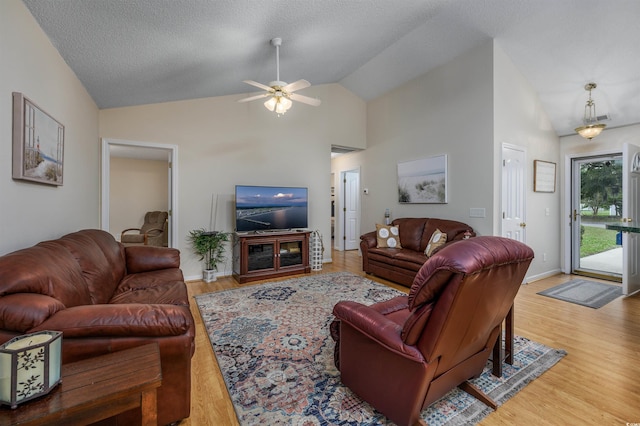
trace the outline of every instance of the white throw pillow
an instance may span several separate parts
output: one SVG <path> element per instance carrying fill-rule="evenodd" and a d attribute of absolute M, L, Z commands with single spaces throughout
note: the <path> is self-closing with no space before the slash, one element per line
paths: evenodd
<path fill-rule="evenodd" d="M 394 226 L 386 225 L 376 224 L 376 228 L 377 246 L 379 248 L 402 248 L 400 243 L 399 232 L 399 226 L 395 225 Z"/>
<path fill-rule="evenodd" d="M 428 244 L 427 245 L 425 250 L 425 254 L 428 258 L 433 254 L 434 250 L 441 246 L 445 244 L 447 240 L 447 234 L 442 232 L 437 228 L 433 233 Z"/>

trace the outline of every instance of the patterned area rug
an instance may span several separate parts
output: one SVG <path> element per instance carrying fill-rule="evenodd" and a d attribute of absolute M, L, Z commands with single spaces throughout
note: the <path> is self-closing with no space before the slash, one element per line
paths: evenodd
<path fill-rule="evenodd" d="M 537 293 L 538 294 L 565 301 L 596 309 L 601 307 L 612 301 L 622 295 L 622 289 L 620 285 L 607 284 L 584 279 L 574 279 L 565 283 Z"/>
<path fill-rule="evenodd" d="M 403 293 L 351 273 L 332 273 L 246 287 L 196 296 L 197 303 L 241 425 L 391 425 L 387 419 L 341 384 L 339 372 L 333 364 L 334 343 L 329 334 L 329 325 L 333 319 L 332 308 L 339 300 L 353 300 L 369 305 Z M 561 359 L 566 353 L 516 336 L 514 366 L 504 365 L 502 378 L 492 377 L 490 362 L 481 377 L 472 381 L 487 393 L 500 405 Z M 475 424 L 491 412 L 490 408 L 461 390 L 455 389 L 425 410 L 422 415 L 428 425 L 464 425 Z"/>

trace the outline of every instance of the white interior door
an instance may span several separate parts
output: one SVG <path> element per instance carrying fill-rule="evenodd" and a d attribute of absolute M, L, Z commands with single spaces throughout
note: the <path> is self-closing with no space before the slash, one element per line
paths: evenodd
<path fill-rule="evenodd" d="M 632 222 L 636 224 L 640 223 L 640 147 L 631 144 L 625 143 L 623 147 L 623 205 L 622 209 L 623 221 Z M 630 295 L 640 290 L 640 273 L 639 269 L 640 241 L 640 234 L 635 233 L 623 232 L 622 238 L 623 248 L 623 275 L 622 282 L 624 295 Z"/>
<path fill-rule="evenodd" d="M 525 153 L 524 149 L 519 147 L 503 144 L 502 153 L 502 236 L 526 243 L 525 192 L 526 187 L 525 180 L 526 172 Z"/>
<path fill-rule="evenodd" d="M 343 180 L 344 186 L 344 250 L 354 250 L 358 249 L 359 243 L 359 215 L 360 194 L 359 187 L 359 171 L 345 171 Z"/>

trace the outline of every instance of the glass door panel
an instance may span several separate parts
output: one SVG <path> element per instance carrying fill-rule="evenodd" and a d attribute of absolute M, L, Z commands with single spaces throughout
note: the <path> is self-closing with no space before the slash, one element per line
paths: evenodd
<path fill-rule="evenodd" d="M 573 198 L 571 215 L 572 223 L 572 272 L 585 275 L 602 275 L 609 278 L 619 280 L 622 273 L 622 241 L 620 233 L 605 228 L 606 222 L 620 222 L 622 211 L 622 155 L 613 155 L 574 159 L 572 165 L 572 186 Z"/>
<path fill-rule="evenodd" d="M 302 241 L 293 241 L 289 242 L 280 242 L 280 267 L 295 266 L 301 265 L 303 263 L 302 254 Z"/>
<path fill-rule="evenodd" d="M 253 271 L 269 269 L 274 269 L 275 265 L 274 258 L 274 249 L 275 243 L 271 242 L 267 243 L 253 243 L 248 245 L 248 254 L 247 258 L 248 264 L 248 271 Z"/>

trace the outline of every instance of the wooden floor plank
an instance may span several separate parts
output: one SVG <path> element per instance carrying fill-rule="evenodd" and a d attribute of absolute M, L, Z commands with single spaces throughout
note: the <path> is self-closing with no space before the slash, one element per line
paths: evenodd
<path fill-rule="evenodd" d="M 515 301 L 515 333 L 546 345 L 566 350 L 569 354 L 550 370 L 531 383 L 480 423 L 487 426 L 512 425 L 621 425 L 628 423 L 640 423 L 640 296 L 619 298 L 599 309 L 593 309 L 535 294 L 576 277 L 561 274 L 522 286 Z M 196 348 L 192 368 L 192 402 L 191 417 L 180 422 L 180 426 L 221 425 L 238 425 L 236 417 L 194 300 L 191 306 L 196 322 Z M 333 251 L 333 263 L 323 265 L 323 270 L 311 274 L 346 271 L 362 275 L 361 259 L 357 251 Z M 242 287 L 229 276 L 212 283 L 197 281 L 188 283 L 189 295 L 194 295 L 226 289 Z M 381 283 L 406 291 L 405 287 L 371 276 L 367 276 Z"/>

